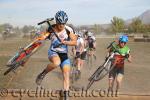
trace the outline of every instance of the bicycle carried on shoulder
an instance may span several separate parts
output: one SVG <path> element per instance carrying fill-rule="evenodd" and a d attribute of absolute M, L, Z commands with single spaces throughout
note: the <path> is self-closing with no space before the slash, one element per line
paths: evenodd
<path fill-rule="evenodd" d="M 107 57 L 105 61 L 102 65 L 98 67 L 94 73 L 95 74 L 91 74 L 93 75 L 88 79 L 89 81 L 88 86 L 87 84 L 87 89 L 89 89 L 95 81 L 98 81 L 102 79 L 114 68 L 116 64 L 116 60 L 115 60 L 114 56 L 116 52 L 120 54 L 118 50 L 117 51 L 117 47 L 116 49 L 114 45 L 115 41 L 111 43 L 107 48 L 107 49 L 111 47 L 115 49 L 115 52 L 113 52 Z"/>
<path fill-rule="evenodd" d="M 6 75 L 10 72 L 13 71 L 14 73 L 16 69 L 21 66 L 25 66 L 24 65 L 30 57 L 32 55 L 36 52 L 39 48 L 40 47 L 44 44 L 44 42 L 50 34 L 49 30 L 50 31 L 51 30 L 53 30 L 50 21 L 54 20 L 54 18 L 49 18 L 51 19 L 47 19 L 37 24 L 40 25 L 44 23 L 47 23 L 49 27 L 48 29 L 50 29 L 47 31 L 49 32 L 41 32 L 40 37 L 39 35 L 36 39 L 35 37 L 35 40 L 25 47 L 20 49 L 15 55 L 11 57 L 11 59 L 7 62 L 6 66 L 9 67 L 4 73 L 4 75 Z M 54 35 L 59 39 L 57 40 L 61 41 L 56 33 L 54 31 Z"/>

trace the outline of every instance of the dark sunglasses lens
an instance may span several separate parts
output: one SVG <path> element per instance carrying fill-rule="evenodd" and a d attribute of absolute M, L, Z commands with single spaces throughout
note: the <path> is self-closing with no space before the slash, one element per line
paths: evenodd
<path fill-rule="evenodd" d="M 127 42 L 120 42 L 125 44 Z"/>

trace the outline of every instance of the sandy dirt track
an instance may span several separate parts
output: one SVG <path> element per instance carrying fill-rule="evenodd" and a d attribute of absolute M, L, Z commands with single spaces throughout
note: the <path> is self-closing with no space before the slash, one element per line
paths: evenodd
<path fill-rule="evenodd" d="M 84 98 L 86 97 L 71 98 L 71 100 L 102 100 L 121 100 L 119 99 L 126 100 L 149 100 L 150 98 L 150 81 L 149 77 L 150 69 L 150 43 L 142 42 L 129 42 L 129 46 L 131 50 L 131 53 L 133 57 L 133 62 L 131 63 L 126 63 L 125 68 L 125 73 L 123 82 L 122 87 L 120 90 L 120 95 L 117 97 L 90 97 Z M 34 54 L 23 68 L 18 69 L 16 74 L 12 73 L 8 74 L 7 76 L 3 76 L 4 71 L 6 71 L 6 67 L 5 65 L 8 60 L 15 52 L 19 47 L 20 46 L 28 44 L 31 41 L 24 39 L 9 39 L 8 41 L 4 41 L 0 40 L 0 80 L 1 80 L 0 84 L 0 88 L 15 89 L 36 89 L 37 87 L 35 83 L 35 79 L 38 73 L 40 73 L 46 66 L 49 62 L 47 58 L 47 51 L 49 47 L 49 41 L 46 42 L 44 46 L 39 51 Z M 109 39 L 99 38 L 101 39 L 97 39 L 97 46 L 96 53 L 97 59 L 94 65 L 90 68 L 89 68 L 85 65 L 83 69 L 82 70 L 82 75 L 81 79 L 74 84 L 73 85 L 78 88 L 86 87 L 87 83 L 88 83 L 88 79 L 92 73 L 96 70 L 96 68 L 104 62 L 104 58 L 106 54 L 106 49 L 107 45 L 114 39 Z M 50 89 L 61 89 L 63 88 L 62 79 L 62 75 L 59 67 L 48 74 L 43 81 L 42 86 L 43 88 Z M 108 77 L 105 77 L 104 79 L 98 82 L 94 83 L 92 87 L 89 89 L 91 90 L 95 89 L 106 90 L 108 86 Z M 50 100 L 50 98 L 48 97 L 37 98 L 33 98 L 26 96 L 21 99 L 22 100 Z M 18 100 L 19 98 L 17 97 L 15 98 L 11 96 L 8 96 L 5 98 L 0 97 L 0 100 Z M 54 100 L 58 100 L 55 97 Z"/>

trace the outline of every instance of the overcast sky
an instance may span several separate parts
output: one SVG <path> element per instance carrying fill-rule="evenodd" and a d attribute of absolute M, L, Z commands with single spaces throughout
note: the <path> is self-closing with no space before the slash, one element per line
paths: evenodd
<path fill-rule="evenodd" d="M 150 8 L 150 0 L 0 0 L 0 24 L 8 22 L 15 25 L 22 25 L 20 26 L 27 24 L 27 25 L 31 24 L 34 25 L 40 21 L 42 20 L 50 17 L 54 17 L 55 13 L 59 10 L 64 10 L 68 15 L 69 19 L 69 23 L 71 23 L 75 25 L 96 24 L 102 24 L 109 23 L 113 16 L 121 17 L 122 18 L 126 20 L 139 15 Z"/>

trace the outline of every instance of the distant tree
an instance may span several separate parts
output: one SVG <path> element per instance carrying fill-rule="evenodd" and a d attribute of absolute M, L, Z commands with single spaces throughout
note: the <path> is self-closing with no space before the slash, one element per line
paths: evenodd
<path fill-rule="evenodd" d="M 94 24 L 93 29 L 94 33 L 99 34 L 101 30 L 101 26 L 98 24 Z"/>
<path fill-rule="evenodd" d="M 3 24 L 1 24 L 0 27 L 0 32 L 2 33 L 4 31 L 8 31 L 12 29 L 13 27 L 11 24 L 7 23 Z"/>
<path fill-rule="evenodd" d="M 114 33 L 123 32 L 124 30 L 124 20 L 120 18 L 116 17 L 113 17 L 112 21 L 111 19 L 112 30 Z"/>
<path fill-rule="evenodd" d="M 18 27 L 14 27 L 13 31 L 17 34 L 21 34 L 22 33 L 20 28 Z"/>
<path fill-rule="evenodd" d="M 25 25 L 22 29 L 22 32 L 25 34 L 29 33 L 30 31 L 34 30 L 34 26 L 28 25 L 30 26 Z"/>
<path fill-rule="evenodd" d="M 29 33 L 29 29 L 27 25 L 25 25 L 22 29 L 22 31 L 24 34 Z"/>
<path fill-rule="evenodd" d="M 143 25 L 144 34 L 145 33 L 150 33 L 150 25 Z"/>
<path fill-rule="evenodd" d="M 144 25 L 143 25 L 141 20 L 139 18 L 135 18 L 131 21 L 133 22 L 129 25 L 129 30 L 132 32 L 137 33 L 146 31 L 144 29 Z"/>

